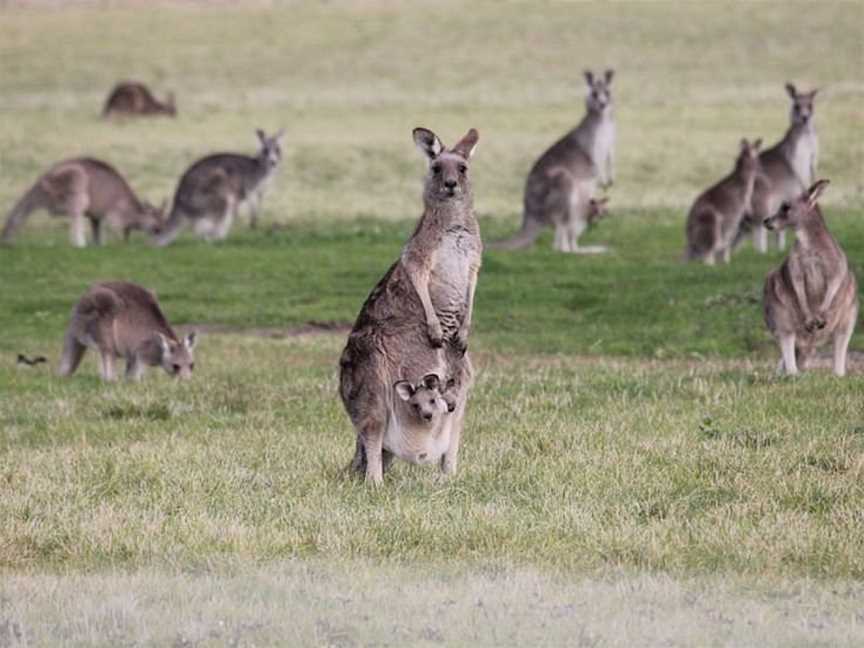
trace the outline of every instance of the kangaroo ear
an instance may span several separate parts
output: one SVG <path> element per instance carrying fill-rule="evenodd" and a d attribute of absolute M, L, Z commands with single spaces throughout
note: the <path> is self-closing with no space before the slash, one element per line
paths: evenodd
<path fill-rule="evenodd" d="M 797 93 L 795 85 L 790 82 L 785 83 L 785 88 L 790 98 L 794 99 L 797 97 Z"/>
<path fill-rule="evenodd" d="M 439 388 L 440 384 L 440 378 L 437 374 L 431 373 L 424 376 L 420 384 L 424 387 L 429 390 L 435 390 Z"/>
<path fill-rule="evenodd" d="M 280 128 L 273 136 L 271 139 L 274 140 L 278 140 L 282 138 L 284 136 L 285 132 L 284 128 Z"/>
<path fill-rule="evenodd" d="M 593 85 L 594 81 L 594 77 L 592 71 L 586 69 L 584 72 L 584 77 L 589 87 Z"/>
<path fill-rule="evenodd" d="M 163 333 L 157 332 L 154 336 L 154 338 L 159 347 L 161 353 L 161 357 L 164 358 L 170 354 L 170 343 L 168 339 Z"/>
<path fill-rule="evenodd" d="M 461 140 L 453 147 L 452 151 L 462 156 L 467 160 L 471 158 L 476 148 L 479 138 L 479 134 L 477 130 L 472 127 Z"/>
<path fill-rule="evenodd" d="M 189 352 L 193 351 L 197 343 L 197 332 L 192 331 L 184 338 L 183 343 L 186 348 Z"/>
<path fill-rule="evenodd" d="M 812 208 L 816 203 L 818 199 L 830 182 L 828 179 L 819 179 L 806 191 L 808 206 Z"/>
<path fill-rule="evenodd" d="M 816 94 L 821 90 L 818 88 L 814 88 L 810 93 L 809 91 L 808 96 L 811 100 L 815 98 Z"/>
<path fill-rule="evenodd" d="M 615 72 L 614 69 L 610 68 L 605 71 L 604 79 L 607 86 L 610 85 L 614 77 Z"/>
<path fill-rule="evenodd" d="M 410 400 L 414 393 L 414 387 L 407 381 L 402 380 L 395 383 L 394 388 L 398 396 L 404 401 Z"/>
<path fill-rule="evenodd" d="M 444 150 L 444 146 L 440 139 L 430 130 L 420 127 L 413 129 L 413 138 L 416 145 L 430 160 L 435 159 Z"/>
<path fill-rule="evenodd" d="M 752 143 L 752 147 L 755 151 L 759 151 L 761 149 L 762 143 L 762 138 L 758 138 Z"/>
<path fill-rule="evenodd" d="M 258 128 L 255 132 L 259 140 L 262 145 L 266 144 L 267 139 L 266 134 L 262 129 Z"/>

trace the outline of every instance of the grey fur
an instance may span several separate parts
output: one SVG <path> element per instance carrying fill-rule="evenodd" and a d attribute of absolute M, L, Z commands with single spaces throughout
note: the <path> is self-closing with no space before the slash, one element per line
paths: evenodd
<path fill-rule="evenodd" d="M 768 229 L 794 228 L 796 241 L 781 267 L 768 275 L 764 284 L 763 304 L 766 325 L 780 346 L 781 358 L 778 369 L 789 375 L 797 375 L 799 368 L 804 369 L 816 348 L 833 340 L 834 372 L 839 376 L 845 375 L 848 345 L 856 325 L 859 306 L 857 282 L 843 250 L 828 230 L 817 201 L 829 181 L 819 180 L 791 202 L 784 202 L 778 212 L 763 222 Z"/>
<path fill-rule="evenodd" d="M 586 101 L 586 113 L 579 125 L 554 144 L 536 161 L 527 177 L 524 194 L 523 222 L 520 231 L 512 238 L 492 244 L 495 249 L 516 249 L 526 247 L 533 243 L 544 227 L 552 225 L 555 229 L 554 250 L 578 253 L 601 253 L 607 251 L 604 246 L 579 247 L 578 239 L 588 226 L 590 217 L 590 201 L 595 194 L 598 182 L 605 189 L 614 183 L 614 149 L 616 133 L 610 85 L 615 72 L 608 69 L 602 78 L 595 77 L 590 71 L 584 72 L 589 91 Z"/>
<path fill-rule="evenodd" d="M 447 150 L 433 132 L 419 128 L 414 130 L 414 141 L 430 161 L 424 187 L 424 210 L 416 229 L 404 247 L 401 255 L 371 292 L 359 313 L 340 360 L 340 396 L 358 436 L 351 470 L 364 474 L 367 481 L 378 484 L 394 455 L 418 464 L 437 461 L 445 474 L 455 473 L 468 394 L 472 383 L 473 370 L 467 350 L 477 276 L 481 262 L 482 246 L 478 224 L 473 211 L 473 192 L 469 172 L 469 161 L 479 136 L 472 128 L 454 148 Z M 407 415 L 393 385 L 403 380 L 414 385 L 433 372 L 448 384 L 443 397 L 453 413 L 424 423 Z"/>
<path fill-rule="evenodd" d="M 131 380 L 138 380 L 146 366 L 160 366 L 171 375 L 186 379 L 191 377 L 194 366 L 193 351 L 197 341 L 196 333 L 191 333 L 181 340 L 164 317 L 154 293 L 136 284 L 118 281 L 96 283 L 89 288 L 75 306 L 66 332 L 59 372 L 60 376 L 68 376 L 75 372 L 87 348 L 96 348 L 100 355 L 100 373 L 104 381 L 113 381 L 115 377 L 115 358 L 123 358 L 126 362 L 126 377 Z"/>
<path fill-rule="evenodd" d="M 117 83 L 109 95 L 103 108 L 102 117 L 121 116 L 140 116 L 161 115 L 176 116 L 177 112 L 173 93 L 169 93 L 164 102 L 158 100 L 144 83 L 133 81 L 123 81 Z"/>
<path fill-rule="evenodd" d="M 101 244 L 101 225 L 105 220 L 127 240 L 132 230 L 142 230 L 149 233 L 159 233 L 163 221 L 164 207 L 156 208 L 139 199 L 121 174 L 109 164 L 93 158 L 74 158 L 57 163 L 41 176 L 10 210 L 0 238 L 4 242 L 10 242 L 33 210 L 44 209 L 55 215 L 64 215 L 70 217 L 70 240 L 75 247 L 86 246 L 85 218 L 90 221 L 94 244 Z"/>
<path fill-rule="evenodd" d="M 163 232 L 156 239 L 156 245 L 165 246 L 174 241 L 187 221 L 192 222 L 196 232 L 208 241 L 225 239 L 242 204 L 249 203 L 251 214 L 251 227 L 257 226 L 257 215 L 265 188 L 281 161 L 282 154 L 279 140 L 285 133 L 281 130 L 269 137 L 259 129 L 255 131 L 261 147 L 255 157 L 233 153 L 220 153 L 207 156 L 197 161 L 186 170 L 180 180 L 175 194 L 171 212 Z"/>

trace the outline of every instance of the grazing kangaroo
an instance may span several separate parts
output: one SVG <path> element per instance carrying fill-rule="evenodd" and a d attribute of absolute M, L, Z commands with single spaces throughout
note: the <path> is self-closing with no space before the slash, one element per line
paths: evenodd
<path fill-rule="evenodd" d="M 525 186 L 523 220 L 521 229 L 513 238 L 493 244 L 497 249 L 517 249 L 532 245 L 544 226 L 553 225 L 556 232 L 553 248 L 560 251 L 579 253 L 601 253 L 607 250 L 602 246 L 578 247 L 578 238 L 588 226 L 591 198 L 595 195 L 597 180 L 604 189 L 612 186 L 614 179 L 614 164 L 615 126 L 610 86 L 615 72 L 610 69 L 600 79 L 587 70 L 585 76 L 589 90 L 586 102 L 587 111 L 579 125 L 558 141 L 537 160 L 528 175 Z"/>
<path fill-rule="evenodd" d="M 767 232 L 763 225 L 764 220 L 773 215 L 784 201 L 792 202 L 815 181 L 818 158 L 818 141 L 814 121 L 814 101 L 817 90 L 806 93 L 798 92 L 792 82 L 785 85 L 792 103 L 790 110 L 790 125 L 782 140 L 760 154 L 761 171 L 757 176 L 753 194 L 753 217 L 744 223 L 743 236 L 748 227 L 752 227 L 755 248 L 761 252 L 767 252 Z M 777 247 L 782 250 L 785 246 L 785 232 L 781 229 L 777 234 Z"/>
<path fill-rule="evenodd" d="M 685 254 L 686 260 L 701 260 L 707 265 L 714 265 L 716 261 L 722 259 L 725 263 L 729 263 L 733 246 L 742 220 L 750 210 L 754 184 L 759 168 L 759 149 L 761 145 L 761 139 L 757 139 L 752 144 L 743 138 L 733 171 L 727 176 L 704 192 L 698 197 L 689 211 L 686 227 L 687 247 Z"/>
<path fill-rule="evenodd" d="M 794 229 L 797 240 L 780 268 L 770 273 L 766 279 L 764 289 L 764 313 L 767 326 L 780 345 L 781 359 L 778 369 L 791 376 L 805 368 L 816 347 L 833 340 L 833 368 L 836 375 L 845 376 L 848 345 L 855 327 L 859 308 L 857 283 L 842 249 L 828 230 L 817 201 L 829 181 L 820 179 L 792 202 L 784 202 L 776 214 L 766 219 L 763 224 L 770 230 Z"/>
<path fill-rule="evenodd" d="M 182 176 L 176 191 L 170 216 L 163 231 L 156 239 L 156 245 L 163 246 L 170 244 L 179 234 L 186 220 L 191 221 L 196 232 L 208 241 L 224 239 L 228 234 L 241 204 L 249 202 L 252 228 L 257 227 L 257 215 L 266 185 L 273 175 L 282 158 L 279 140 L 285 133 L 282 129 L 271 137 L 259 129 L 255 131 L 262 147 L 255 156 L 232 153 L 220 153 L 207 156 L 195 162 Z"/>
<path fill-rule="evenodd" d="M 43 208 L 54 215 L 67 215 L 70 219 L 70 238 L 73 246 L 82 247 L 86 246 L 85 217 L 90 221 L 94 244 L 101 244 L 101 228 L 103 221 L 122 234 L 124 239 L 128 241 L 131 231 L 140 230 L 156 235 L 162 226 L 164 207 L 156 208 L 138 198 L 122 175 L 110 165 L 100 160 L 89 158 L 76 158 L 57 163 L 41 176 L 29 190 L 22 196 L 9 213 L 0 238 L 4 242 L 9 242 L 32 211 Z"/>
<path fill-rule="evenodd" d="M 455 473 L 468 394 L 474 374 L 467 350 L 477 277 L 481 263 L 482 245 L 478 224 L 473 211 L 473 193 L 468 164 L 478 141 L 478 132 L 472 128 L 452 149 L 446 149 L 438 137 L 426 128 L 416 128 L 413 133 L 415 143 L 430 163 L 423 190 L 424 211 L 415 230 L 403 248 L 401 255 L 371 292 L 361 309 L 340 359 L 340 396 L 357 434 L 356 452 L 351 465 L 354 472 L 365 473 L 366 481 L 375 484 L 382 482 L 383 472 L 394 454 L 412 462 L 438 462 L 443 474 Z M 444 418 L 434 435 L 415 426 L 404 427 L 393 387 L 402 380 L 416 386 L 429 372 L 448 377 L 444 400 L 453 407 L 453 414 Z"/>
<path fill-rule="evenodd" d="M 169 93 L 164 103 L 157 100 L 145 84 L 133 81 L 124 81 L 116 84 L 105 103 L 102 114 L 103 118 L 118 115 L 126 116 L 135 115 L 163 115 L 176 116 L 177 112 L 173 93 Z"/>
<path fill-rule="evenodd" d="M 126 363 L 126 377 L 131 380 L 138 380 L 146 366 L 160 366 L 171 375 L 185 379 L 190 378 L 194 369 L 193 351 L 198 337 L 193 331 L 181 341 L 163 315 L 154 293 L 136 284 L 125 282 L 103 282 L 92 285 L 75 306 L 66 332 L 59 374 L 65 377 L 75 372 L 87 348 L 92 347 L 98 350 L 101 359 L 100 374 L 104 381 L 113 381 L 115 377 L 115 357 L 124 358 Z"/>

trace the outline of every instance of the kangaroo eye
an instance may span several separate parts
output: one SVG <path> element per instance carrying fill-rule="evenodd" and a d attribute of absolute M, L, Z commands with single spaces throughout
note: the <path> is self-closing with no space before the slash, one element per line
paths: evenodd
<path fill-rule="evenodd" d="M 466 173 L 467 173 L 467 166 L 463 164 L 460 164 L 458 167 L 459 173 L 463 175 Z"/>
<path fill-rule="evenodd" d="M 790 207 L 790 206 L 787 202 L 783 202 L 781 205 L 781 210 L 783 213 L 787 213 L 789 211 Z"/>
<path fill-rule="evenodd" d="M 179 373 L 179 372 L 181 368 L 179 364 L 173 364 L 172 367 L 173 373 Z"/>
<path fill-rule="evenodd" d="M 432 170 L 433 174 L 438 175 L 440 174 L 442 170 L 441 166 L 436 164 L 432 166 Z"/>

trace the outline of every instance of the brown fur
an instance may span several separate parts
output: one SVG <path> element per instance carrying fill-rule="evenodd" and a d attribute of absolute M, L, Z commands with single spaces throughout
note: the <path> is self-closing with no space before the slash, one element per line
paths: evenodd
<path fill-rule="evenodd" d="M 455 473 L 467 398 L 472 382 L 472 368 L 466 349 L 471 324 L 474 293 L 481 260 L 482 246 L 478 225 L 473 212 L 473 195 L 468 165 L 478 137 L 473 128 L 454 148 L 447 150 L 433 132 L 419 128 L 414 131 L 415 142 L 430 160 L 424 188 L 424 213 L 400 256 L 372 291 L 362 307 L 340 359 L 340 396 L 358 435 L 352 470 L 364 473 L 367 481 L 380 484 L 384 471 L 398 449 L 387 445 L 389 437 L 401 435 L 403 442 L 413 448 L 437 443 L 419 429 L 401 429 L 396 415 L 393 385 L 402 380 L 415 385 L 425 375 L 432 372 L 453 383 L 453 412 L 435 433 L 445 435 L 446 447 L 440 454 L 440 469 L 446 474 Z M 418 456 L 402 453 L 402 459 L 419 462 Z M 437 453 L 428 460 L 439 460 Z"/>
<path fill-rule="evenodd" d="M 57 163 L 41 176 L 16 204 L 8 214 L 0 239 L 4 242 L 10 241 L 32 211 L 43 208 L 54 215 L 64 215 L 70 217 L 70 237 L 73 245 L 79 247 L 86 246 L 85 218 L 90 221 L 94 244 L 101 244 L 101 225 L 105 221 L 127 240 L 132 230 L 142 230 L 151 233 L 158 233 L 162 225 L 164 205 L 158 209 L 139 199 L 121 174 L 106 162 L 90 158 L 76 158 Z"/>
<path fill-rule="evenodd" d="M 164 103 L 157 100 L 145 84 L 133 81 L 124 81 L 116 84 L 109 95 L 105 103 L 102 114 L 103 117 L 122 116 L 146 116 L 161 115 L 176 116 L 177 112 L 173 93 L 169 93 Z"/>
<path fill-rule="evenodd" d="M 700 260 L 709 265 L 721 259 L 726 263 L 730 262 L 732 248 L 742 220 L 751 208 L 751 200 L 755 178 L 758 172 L 758 152 L 762 140 L 757 140 L 751 144 L 744 138 L 732 173 L 704 192 L 698 197 L 689 211 L 686 227 L 687 246 L 685 257 L 689 260 Z"/>
<path fill-rule="evenodd" d="M 610 187 L 614 180 L 614 159 L 615 127 L 610 86 L 614 75 L 613 70 L 607 70 L 603 78 L 596 77 L 588 70 L 585 75 L 589 91 L 586 101 L 586 114 L 579 125 L 545 151 L 530 170 L 525 183 L 523 221 L 521 231 L 510 239 L 492 244 L 497 249 L 515 249 L 527 247 L 533 243 L 544 227 L 552 225 L 555 229 L 554 249 L 574 253 L 598 253 L 607 251 L 603 246 L 580 247 L 577 240 L 589 225 L 590 201 L 595 194 L 598 181 L 602 187 Z"/>
<path fill-rule="evenodd" d="M 100 374 L 105 381 L 115 380 L 114 358 L 124 358 L 126 362 L 126 377 L 132 380 L 138 379 L 146 366 L 162 366 L 169 374 L 182 378 L 190 378 L 194 369 L 193 352 L 197 337 L 193 332 L 181 341 L 164 316 L 154 293 L 136 284 L 119 282 L 98 282 L 89 288 L 75 306 L 67 329 L 59 372 L 63 376 L 74 374 L 88 346 L 97 349 L 100 355 Z"/>
<path fill-rule="evenodd" d="M 805 368 L 816 347 L 833 339 L 834 351 L 834 372 L 839 376 L 845 375 L 848 344 L 856 324 L 859 305 L 857 283 L 844 252 L 828 230 L 816 200 L 829 182 L 821 179 L 790 203 L 784 203 L 776 214 L 766 219 L 764 225 L 771 230 L 792 227 L 796 234 L 796 242 L 781 267 L 767 275 L 764 288 L 764 311 L 766 324 L 780 345 L 781 355 L 780 367 L 789 375 L 797 375 L 799 366 Z"/>

